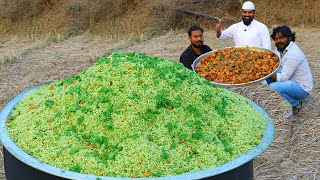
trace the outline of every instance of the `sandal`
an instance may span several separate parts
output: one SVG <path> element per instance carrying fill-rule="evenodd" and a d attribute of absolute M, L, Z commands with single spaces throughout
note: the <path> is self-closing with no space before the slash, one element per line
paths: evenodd
<path fill-rule="evenodd" d="M 296 105 L 296 107 L 293 107 L 292 111 L 293 115 L 298 115 L 300 110 L 300 107 L 299 109 Z"/>
<path fill-rule="evenodd" d="M 292 108 L 292 112 L 294 116 L 295 115 L 299 114 L 299 112 L 305 105 L 305 101 L 303 100 L 299 100 L 299 102 L 296 106 Z"/>

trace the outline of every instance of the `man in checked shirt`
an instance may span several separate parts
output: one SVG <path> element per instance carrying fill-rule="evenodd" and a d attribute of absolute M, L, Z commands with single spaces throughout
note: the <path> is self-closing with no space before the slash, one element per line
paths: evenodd
<path fill-rule="evenodd" d="M 297 115 L 303 106 L 303 100 L 308 97 L 313 87 L 313 80 L 310 68 L 308 62 L 307 58 L 295 42 L 296 37 L 294 32 L 287 26 L 279 26 L 274 28 L 271 37 L 274 40 L 276 48 L 275 52 L 280 58 L 280 65 L 281 71 L 273 74 L 267 81 L 269 87 L 277 92 L 290 103 L 292 107 L 292 111 L 293 115 Z"/>

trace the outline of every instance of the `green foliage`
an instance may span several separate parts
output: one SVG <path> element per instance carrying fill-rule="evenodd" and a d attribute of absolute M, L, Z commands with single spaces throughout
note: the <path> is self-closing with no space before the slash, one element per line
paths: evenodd
<path fill-rule="evenodd" d="M 74 125 L 72 125 L 66 129 L 65 134 L 66 136 L 70 136 L 77 132 L 77 127 Z"/>
<path fill-rule="evenodd" d="M 50 100 L 46 100 L 44 104 L 48 107 L 50 108 L 54 105 L 54 101 Z"/>
<path fill-rule="evenodd" d="M 169 152 L 164 149 L 162 149 L 162 152 L 161 157 L 164 159 L 168 159 L 170 156 Z"/>
<path fill-rule="evenodd" d="M 226 110 L 226 106 L 227 107 L 229 103 L 229 99 L 225 98 L 227 97 L 223 97 L 219 100 L 221 101 L 219 101 L 214 104 L 214 109 L 215 107 L 216 111 L 220 117 L 221 116 L 223 118 L 227 116 L 230 116 L 231 114 L 230 112 Z"/>
<path fill-rule="evenodd" d="M 168 93 L 164 90 L 160 90 L 160 92 L 159 90 L 155 98 L 156 100 L 156 108 L 168 108 L 168 106 L 172 105 L 172 101 L 169 99 L 165 97 L 168 97 Z"/>
<path fill-rule="evenodd" d="M 81 166 L 78 164 L 75 165 L 70 167 L 69 170 L 70 171 L 76 172 L 80 173 L 81 171 Z"/>
<path fill-rule="evenodd" d="M 78 124 L 82 124 L 82 123 L 84 120 L 84 116 L 79 116 L 81 117 L 77 118 L 77 122 Z"/>
<path fill-rule="evenodd" d="M 74 80 L 79 81 L 81 81 L 81 79 L 80 75 L 75 75 L 69 78 L 66 78 L 61 81 L 58 82 L 54 85 L 60 86 L 68 84 L 68 85 L 72 83 Z"/>
<path fill-rule="evenodd" d="M 171 122 L 169 122 L 169 123 L 165 125 L 169 132 L 170 132 L 174 131 L 172 130 L 178 127 L 175 123 Z"/>
<path fill-rule="evenodd" d="M 197 117 L 201 116 L 201 113 L 199 109 L 195 106 L 191 104 L 189 104 L 186 108 L 186 110 L 191 114 L 195 116 L 193 117 Z"/>
<path fill-rule="evenodd" d="M 220 125 L 217 130 L 218 130 L 218 131 L 217 135 L 220 141 L 223 145 L 225 150 L 226 151 L 231 154 L 233 154 L 234 150 L 234 149 L 231 145 L 232 139 L 228 134 L 227 132 L 226 134 L 225 128 L 221 125 Z"/>

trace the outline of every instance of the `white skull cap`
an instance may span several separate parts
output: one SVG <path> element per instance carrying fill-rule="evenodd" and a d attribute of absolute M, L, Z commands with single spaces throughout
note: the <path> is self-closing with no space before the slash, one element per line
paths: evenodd
<path fill-rule="evenodd" d="M 243 11 L 244 9 L 251 10 L 255 10 L 255 8 L 254 4 L 250 1 L 245 1 L 247 2 L 243 3 L 242 7 Z"/>

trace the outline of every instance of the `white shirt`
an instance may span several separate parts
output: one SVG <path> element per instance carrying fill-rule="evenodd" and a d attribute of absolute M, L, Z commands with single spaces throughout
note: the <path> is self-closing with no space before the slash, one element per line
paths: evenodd
<path fill-rule="evenodd" d="M 277 81 L 281 81 L 292 80 L 296 81 L 304 90 L 306 92 L 310 94 L 311 91 L 313 87 L 313 80 L 311 71 L 306 57 L 304 54 L 296 44 L 292 41 L 291 41 L 282 54 L 282 57 L 278 50 L 275 50 L 275 53 L 281 58 L 280 62 L 281 72 L 277 74 Z"/>
<path fill-rule="evenodd" d="M 223 41 L 232 38 L 234 39 L 235 46 L 254 46 L 264 48 L 271 50 L 271 44 L 269 31 L 267 27 L 267 26 L 260 22 L 255 20 L 253 20 L 247 27 L 242 21 L 238 23 L 232 25 L 228 28 L 225 30 L 221 32 L 221 35 L 219 39 Z"/>

